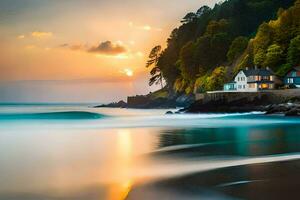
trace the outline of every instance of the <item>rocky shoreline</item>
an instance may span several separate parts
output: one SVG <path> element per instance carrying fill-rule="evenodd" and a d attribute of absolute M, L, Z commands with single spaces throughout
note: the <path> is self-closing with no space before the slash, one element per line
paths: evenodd
<path fill-rule="evenodd" d="M 272 115 L 295 116 L 300 116 L 300 98 L 294 97 L 282 102 L 274 102 L 274 99 L 270 98 L 266 95 L 261 96 L 260 98 L 256 98 L 249 100 L 249 98 L 242 98 L 234 101 L 228 102 L 223 100 L 213 101 L 209 101 L 205 103 L 202 101 L 194 101 L 192 97 L 183 95 L 179 96 L 164 98 L 158 98 L 154 99 L 149 96 L 142 96 L 128 97 L 128 102 L 122 101 L 96 106 L 95 108 L 109 107 L 107 108 L 126 108 L 149 109 L 169 109 L 179 107 L 184 107 L 184 109 L 178 110 L 175 114 L 184 113 L 236 113 L 259 112 L 265 112 L 266 115 Z M 174 114 L 174 113 L 170 111 L 165 114 Z"/>
<path fill-rule="evenodd" d="M 125 108 L 146 109 L 174 109 L 180 107 L 187 107 L 191 105 L 195 101 L 193 95 L 172 95 L 164 97 L 156 97 L 152 94 L 147 94 L 149 95 L 142 95 L 132 96 L 127 98 L 127 102 L 123 101 L 116 102 L 94 106 L 94 108 L 101 108 L 105 107 L 110 108 Z"/>
<path fill-rule="evenodd" d="M 300 103 L 284 103 L 280 104 L 258 105 L 251 104 L 237 105 L 228 105 L 215 102 L 211 102 L 206 104 L 197 103 L 197 102 L 192 105 L 184 110 L 185 113 L 238 113 L 257 112 L 255 111 L 261 112 L 265 112 L 265 115 L 279 115 L 295 117 L 296 116 L 300 116 Z"/>
<path fill-rule="evenodd" d="M 99 106 L 94 106 L 94 108 L 106 108 L 104 107 L 111 108 L 127 108 L 127 103 L 123 101 L 118 101 L 120 102 L 115 102 L 107 104 L 97 105 Z"/>
<path fill-rule="evenodd" d="M 271 105 L 266 107 L 265 112 L 266 115 L 276 114 L 280 114 L 286 116 L 300 116 L 300 104 L 298 103 L 288 103 L 284 104 L 277 104 Z"/>

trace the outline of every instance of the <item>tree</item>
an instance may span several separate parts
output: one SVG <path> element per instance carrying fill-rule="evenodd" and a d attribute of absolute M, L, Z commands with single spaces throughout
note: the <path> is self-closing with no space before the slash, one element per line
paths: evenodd
<path fill-rule="evenodd" d="M 287 60 L 289 65 L 292 67 L 297 66 L 295 65 L 300 65 L 300 35 L 298 35 L 298 36 L 291 40 L 288 50 Z"/>
<path fill-rule="evenodd" d="M 207 79 L 211 84 L 210 88 L 219 88 L 220 84 L 213 83 L 211 78 L 211 74 L 218 66 L 223 65 L 233 64 L 234 71 L 246 67 L 253 67 L 254 62 L 262 66 L 273 63 L 276 72 L 280 68 L 288 53 L 289 44 L 291 39 L 296 37 L 300 32 L 299 26 L 300 22 L 298 9 L 292 8 L 292 13 L 289 8 L 296 0 L 226 0 L 218 4 L 212 9 L 206 6 L 202 7 L 195 13 L 189 13 L 181 20 L 182 24 L 172 32 L 167 41 L 167 47 L 163 51 L 159 50 L 159 57 L 153 61 L 153 58 L 149 58 L 148 67 L 152 66 L 150 84 L 161 83 L 162 78 L 166 83 L 165 87 L 169 89 L 170 94 L 175 91 L 186 92 L 190 92 L 196 81 L 204 88 L 208 86 Z M 269 47 L 274 44 L 278 44 L 283 50 L 282 61 L 275 62 L 275 56 L 281 53 L 278 49 Z M 280 19 L 276 20 L 272 20 L 280 7 L 286 10 L 278 12 Z M 296 60 L 296 56 L 291 56 L 291 60 Z M 275 23 L 263 23 L 271 20 Z M 252 38 L 256 37 L 248 42 L 246 38 Z M 293 50 L 292 54 L 297 55 L 297 52 Z M 258 30 L 259 24 L 262 24 Z M 297 1 L 299 5 L 300 0 Z"/>
<path fill-rule="evenodd" d="M 265 62 L 266 54 L 263 49 L 260 49 L 254 56 L 254 63 L 255 65 L 260 67 L 263 66 L 264 60 Z"/>
<path fill-rule="evenodd" d="M 207 79 L 207 84 L 206 89 L 207 91 L 220 90 L 224 87 L 223 86 L 227 80 L 227 68 L 222 66 L 218 67 L 217 67 Z"/>
<path fill-rule="evenodd" d="M 161 53 L 162 49 L 160 45 L 156 46 L 151 50 L 151 51 L 149 55 L 149 59 L 146 64 L 147 69 L 148 68 L 152 66 L 154 66 L 153 67 L 150 72 L 151 77 L 149 81 L 149 85 L 151 86 L 154 84 L 161 84 L 161 88 L 163 88 L 163 76 L 161 72 L 161 70 L 158 65 L 158 63 Z"/>
<path fill-rule="evenodd" d="M 208 35 L 212 36 L 219 33 L 226 32 L 230 29 L 229 28 L 230 23 L 226 19 L 222 19 L 218 21 L 211 20 L 213 21 L 210 21 L 206 28 L 206 30 L 205 34 Z"/>
<path fill-rule="evenodd" d="M 269 67 L 273 69 L 275 69 L 282 64 L 283 58 L 283 52 L 284 52 L 282 47 L 277 44 L 274 44 L 270 46 L 269 47 L 266 54 L 266 58 L 263 64 L 265 67 Z"/>
<path fill-rule="evenodd" d="M 191 12 L 187 14 L 181 21 L 181 23 L 190 23 L 194 21 L 197 17 L 197 15 L 195 13 Z"/>
<path fill-rule="evenodd" d="M 205 14 L 209 12 L 210 10 L 211 12 L 211 8 L 207 6 L 203 6 L 199 9 L 198 9 L 196 13 L 197 17 L 200 17 Z"/>
<path fill-rule="evenodd" d="M 199 71 L 199 69 L 195 66 L 195 62 L 194 57 L 195 46 L 193 42 L 189 42 L 181 49 L 180 54 L 180 62 L 179 68 L 181 72 L 182 77 L 186 80 L 188 80 L 193 81 Z"/>
<path fill-rule="evenodd" d="M 234 60 L 235 59 L 242 54 L 247 47 L 248 45 L 248 41 L 249 41 L 247 37 L 240 36 L 236 38 L 235 38 L 232 43 L 227 54 L 227 58 L 229 62 L 233 62 Z"/>

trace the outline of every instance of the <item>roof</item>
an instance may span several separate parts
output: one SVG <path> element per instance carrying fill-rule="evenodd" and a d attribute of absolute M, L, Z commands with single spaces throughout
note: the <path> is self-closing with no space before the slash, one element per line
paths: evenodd
<path fill-rule="evenodd" d="M 224 83 L 227 84 L 235 84 L 237 82 L 233 81 L 231 82 Z"/>
<path fill-rule="evenodd" d="M 297 71 L 300 71 L 300 66 L 296 67 L 292 68 Z"/>
<path fill-rule="evenodd" d="M 270 70 L 266 69 L 250 69 L 248 70 L 242 70 L 248 78 L 248 76 L 270 76 L 275 74 Z"/>
<path fill-rule="evenodd" d="M 300 71 L 300 66 L 298 67 L 294 67 L 287 72 L 286 75 L 287 76 L 290 72 L 295 70 L 296 71 Z"/>
<path fill-rule="evenodd" d="M 292 71 L 298 71 L 299 73 L 300 69 L 300 65 L 299 67 L 294 67 L 287 72 L 286 73 L 284 77 L 285 78 L 296 78 L 290 74 Z M 299 77 L 298 74 L 297 77 Z"/>

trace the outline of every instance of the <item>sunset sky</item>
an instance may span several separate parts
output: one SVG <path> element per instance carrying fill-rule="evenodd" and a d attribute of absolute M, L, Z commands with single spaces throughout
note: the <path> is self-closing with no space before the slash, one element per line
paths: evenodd
<path fill-rule="evenodd" d="M 166 40 L 172 29 L 178 26 L 180 20 L 187 12 L 195 11 L 204 4 L 211 6 L 218 1 L 214 0 L 156 0 L 150 1 L 138 0 L 0 0 L 0 34 L 1 38 L 0 53 L 0 102 L 106 102 L 124 99 L 127 95 L 144 94 L 154 89 L 147 86 L 148 71 L 144 67 L 147 56 L 152 47 L 158 44 L 164 46 Z"/>

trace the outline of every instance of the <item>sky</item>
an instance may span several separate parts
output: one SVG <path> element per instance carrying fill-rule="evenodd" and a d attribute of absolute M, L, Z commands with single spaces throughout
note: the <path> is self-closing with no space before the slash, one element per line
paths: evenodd
<path fill-rule="evenodd" d="M 203 5 L 213 6 L 218 0 L 154 0 L 150 1 L 142 0 L 0 0 L 0 91 L 0 102 L 99 102 L 103 103 L 125 99 L 129 95 L 146 94 L 158 88 L 148 86 L 149 71 L 144 66 L 152 46 L 159 45 L 165 47 L 167 38 L 172 30 L 179 25 L 181 18 L 188 12 L 195 11 Z"/>

